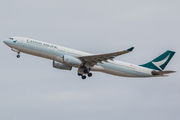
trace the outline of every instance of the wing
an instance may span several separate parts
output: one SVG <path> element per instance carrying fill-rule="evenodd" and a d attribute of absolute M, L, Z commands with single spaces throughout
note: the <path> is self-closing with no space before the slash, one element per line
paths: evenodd
<path fill-rule="evenodd" d="M 102 63 L 102 61 L 108 62 L 106 61 L 108 60 L 112 60 L 117 56 L 125 54 L 130 52 L 135 48 L 133 47 L 132 47 L 128 49 L 123 51 L 111 53 L 105 54 L 96 55 L 86 56 L 82 56 L 78 58 L 85 63 L 85 62 L 90 64 L 90 66 L 96 65 L 98 63 Z"/>

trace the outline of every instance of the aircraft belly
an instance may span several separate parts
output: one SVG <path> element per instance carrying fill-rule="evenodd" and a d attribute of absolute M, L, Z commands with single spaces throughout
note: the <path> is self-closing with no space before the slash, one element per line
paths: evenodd
<path fill-rule="evenodd" d="M 129 77 L 152 77 L 152 75 L 150 74 L 144 73 L 139 71 L 139 68 L 130 68 L 122 67 L 122 66 L 109 63 L 104 63 L 102 64 L 98 64 L 106 69 L 103 71 L 101 72 L 103 72 L 114 75 L 118 76 Z"/>
<path fill-rule="evenodd" d="M 130 74 L 118 71 L 110 69 L 105 69 L 104 73 L 110 74 L 118 76 L 127 77 L 139 77 L 131 74 Z"/>
<path fill-rule="evenodd" d="M 17 46 L 12 47 L 20 51 L 21 52 L 33 55 L 40 57 L 46 58 L 49 59 L 53 59 L 57 57 L 55 55 L 44 52 L 37 51 L 32 49 L 30 49 L 23 47 Z"/>

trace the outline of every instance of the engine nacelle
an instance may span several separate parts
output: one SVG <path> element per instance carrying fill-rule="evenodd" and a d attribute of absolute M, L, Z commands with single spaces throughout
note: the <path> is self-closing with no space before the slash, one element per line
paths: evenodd
<path fill-rule="evenodd" d="M 62 64 L 62 63 L 55 61 L 53 61 L 53 67 L 59 69 L 67 70 L 71 70 L 72 68 L 73 67 L 65 64 Z"/>
<path fill-rule="evenodd" d="M 63 58 L 63 62 L 70 65 L 79 67 L 82 63 L 82 61 L 72 56 L 66 55 L 64 55 Z"/>

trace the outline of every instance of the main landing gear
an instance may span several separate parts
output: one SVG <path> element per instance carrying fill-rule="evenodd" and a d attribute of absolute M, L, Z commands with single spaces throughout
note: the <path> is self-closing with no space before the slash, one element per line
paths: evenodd
<path fill-rule="evenodd" d="M 86 75 L 89 77 L 93 76 L 92 75 L 92 73 L 90 73 L 90 67 L 86 67 L 85 64 L 84 65 L 78 68 L 78 76 L 81 76 L 83 78 L 81 79 L 86 79 Z"/>
<path fill-rule="evenodd" d="M 20 52 L 18 52 L 17 58 L 20 58 Z"/>
<path fill-rule="evenodd" d="M 86 75 L 85 75 L 78 73 L 78 76 L 81 76 L 83 80 L 86 79 Z M 89 78 L 90 77 L 92 76 L 92 73 L 89 73 L 87 74 Z"/>

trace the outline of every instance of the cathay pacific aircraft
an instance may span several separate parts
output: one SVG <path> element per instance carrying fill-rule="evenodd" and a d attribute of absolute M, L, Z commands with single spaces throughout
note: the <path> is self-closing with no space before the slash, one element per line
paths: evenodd
<path fill-rule="evenodd" d="M 145 64 L 140 65 L 136 65 L 116 60 L 113 59 L 117 56 L 119 56 L 130 52 L 135 48 L 133 47 L 132 47 L 126 50 L 118 52 L 103 54 L 95 55 L 64 47 L 44 42 L 28 38 L 20 37 L 11 37 L 3 41 L 6 45 L 10 47 L 12 51 L 17 52 L 17 58 L 19 58 L 21 52 L 49 59 L 53 61 L 53 67 L 58 69 L 67 70 L 71 70 L 73 66 L 74 67 L 78 68 L 77 74 L 83 78 L 81 79 L 86 79 L 86 75 L 89 77 L 93 76 L 92 75 L 91 71 L 97 71 L 118 76 L 129 77 L 151 77 L 168 76 L 169 73 L 172 73 L 176 71 L 163 71 L 166 66 L 169 62 L 175 53 L 176 52 L 168 50 L 153 60 Z"/>

